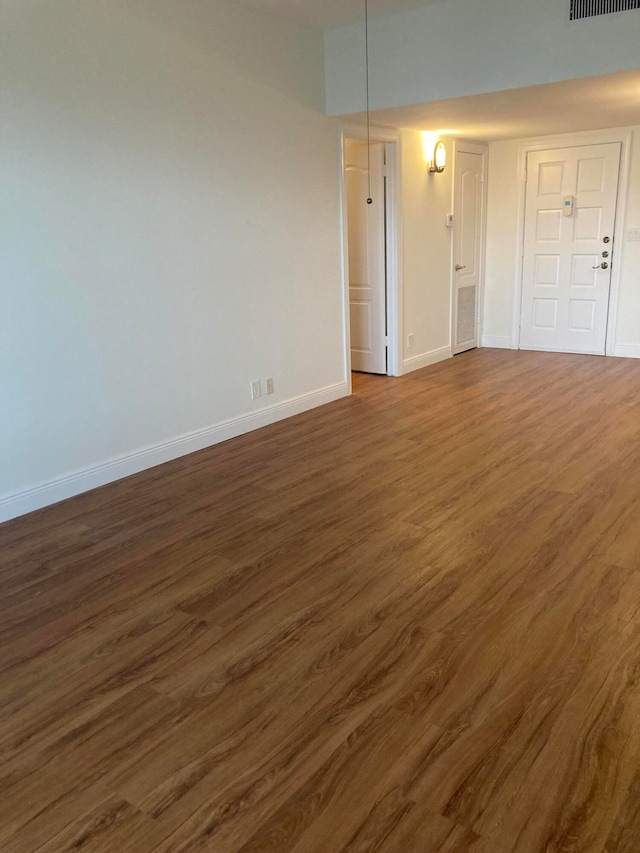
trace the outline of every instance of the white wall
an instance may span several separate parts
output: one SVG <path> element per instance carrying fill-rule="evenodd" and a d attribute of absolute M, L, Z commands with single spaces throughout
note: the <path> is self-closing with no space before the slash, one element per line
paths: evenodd
<path fill-rule="evenodd" d="M 626 241 L 627 231 L 632 228 L 640 228 L 640 125 L 633 127 L 633 138 L 626 215 L 623 229 L 616 228 L 620 253 L 616 252 L 617 261 L 621 266 L 621 281 L 618 305 L 616 336 L 616 355 L 640 357 L 640 242 Z"/>
<path fill-rule="evenodd" d="M 373 109 L 408 105 L 639 68 L 640 64 L 640 13 L 633 11 L 572 23 L 568 21 L 569 0 L 443 0 L 415 10 L 370 21 L 371 105 Z M 358 112 L 364 109 L 364 27 L 359 23 L 328 32 L 325 38 L 327 70 L 327 112 L 334 115 Z"/>
<path fill-rule="evenodd" d="M 423 151 L 421 133 L 406 131 L 402 133 L 402 152 L 403 282 L 404 292 L 403 325 L 404 344 L 403 348 L 404 370 L 418 369 L 450 355 L 451 247 L 451 230 L 446 228 L 446 215 L 452 212 L 453 176 L 453 143 L 446 140 L 449 167 L 441 174 L 430 175 Z M 410 350 L 407 346 L 407 335 L 414 334 L 414 346 Z"/>
<path fill-rule="evenodd" d="M 238 9 L 223 0 L 55 0 L 7 0 L 2 5 L 0 68 L 2 135 L 0 374 L 0 520 L 345 393 L 339 239 L 338 146 L 335 126 L 323 116 L 323 45 L 319 34 Z M 274 376 L 276 395 L 252 403 L 248 392 L 251 379 Z M 295 402 L 252 419 L 258 409 L 290 400 Z"/>
<path fill-rule="evenodd" d="M 519 210 L 518 175 L 519 153 L 522 145 L 532 140 L 515 140 L 490 143 L 488 194 L 487 266 L 486 271 L 483 340 L 486 346 L 514 346 L 512 329 L 514 308 L 517 259 L 519 250 L 517 227 Z M 626 232 L 633 227 L 640 227 L 640 126 L 618 130 L 619 138 L 631 129 L 633 136 L 625 222 L 616 225 L 616 245 L 614 262 L 620 265 L 620 285 L 618 305 L 616 337 L 616 355 L 640 355 L 640 242 L 626 242 Z M 575 136 L 575 145 L 586 144 L 598 138 L 596 134 L 581 134 Z M 553 148 L 553 136 L 549 145 Z"/>
<path fill-rule="evenodd" d="M 518 185 L 518 169 L 520 141 L 490 142 L 487 193 L 487 227 L 484 305 L 482 330 L 484 346 L 511 347 L 514 304 L 514 286 L 517 259 Z"/>

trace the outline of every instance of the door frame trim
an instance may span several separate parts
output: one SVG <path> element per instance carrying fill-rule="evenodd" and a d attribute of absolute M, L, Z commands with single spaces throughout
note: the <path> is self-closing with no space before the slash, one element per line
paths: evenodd
<path fill-rule="evenodd" d="M 456 336 L 455 300 L 454 285 L 454 272 L 456 237 L 456 230 L 459 226 L 456 205 L 458 200 L 456 196 L 456 180 L 458 165 L 458 152 L 477 154 L 482 156 L 482 162 L 483 186 L 481 208 L 481 231 L 480 268 L 478 288 L 477 323 L 477 348 L 482 348 L 484 314 L 486 263 L 487 222 L 488 198 L 488 174 L 490 151 L 489 144 L 460 139 L 454 139 L 453 183 L 452 190 L 452 208 L 454 216 L 454 223 L 451 242 L 451 279 L 450 283 L 451 301 L 450 308 L 451 326 L 450 330 L 451 352 L 454 353 Z"/>
<path fill-rule="evenodd" d="M 630 162 L 633 137 L 633 131 L 626 128 L 595 131 L 586 131 L 532 139 L 520 143 L 518 157 L 518 212 L 516 246 L 516 268 L 512 323 L 512 348 L 520 350 L 523 272 L 526 201 L 526 177 L 528 153 L 556 148 L 568 148 L 617 142 L 621 144 L 621 156 L 616 209 L 616 226 L 615 231 L 617 239 L 616 260 L 612 268 L 605 350 L 605 355 L 610 356 L 615 355 L 618 308 L 628 193 L 630 177 Z"/>
<path fill-rule="evenodd" d="M 388 345 L 387 350 L 387 376 L 401 376 L 403 371 L 402 352 L 402 252 L 401 191 L 402 137 L 399 131 L 371 125 L 370 134 L 371 142 L 383 142 L 387 144 L 386 223 L 387 256 L 386 260 L 387 292 L 386 308 Z M 367 125 L 340 122 L 339 126 L 341 247 L 342 267 L 344 360 L 345 380 L 351 393 L 351 359 L 348 248 L 348 226 L 345 163 L 345 139 L 367 139 Z"/>

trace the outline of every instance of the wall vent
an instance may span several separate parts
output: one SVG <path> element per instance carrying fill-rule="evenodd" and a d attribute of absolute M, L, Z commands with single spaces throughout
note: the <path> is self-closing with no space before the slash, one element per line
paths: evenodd
<path fill-rule="evenodd" d="M 588 18 L 625 11 L 640 9 L 640 0 L 570 0 L 570 21 Z"/>
<path fill-rule="evenodd" d="M 475 327 L 476 315 L 476 285 L 461 287 L 458 291 L 457 328 L 456 347 L 475 340 L 476 331 Z"/>

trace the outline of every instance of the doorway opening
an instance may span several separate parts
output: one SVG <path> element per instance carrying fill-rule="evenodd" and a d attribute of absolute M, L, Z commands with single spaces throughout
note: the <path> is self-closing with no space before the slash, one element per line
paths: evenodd
<path fill-rule="evenodd" d="M 352 391 L 352 371 L 361 374 L 400 376 L 402 371 L 401 334 L 401 314 L 399 240 L 400 135 L 396 132 L 372 129 L 370 148 L 367 144 L 367 132 L 365 126 L 342 127 L 341 135 L 342 169 L 343 257 L 345 372 L 347 381 Z"/>

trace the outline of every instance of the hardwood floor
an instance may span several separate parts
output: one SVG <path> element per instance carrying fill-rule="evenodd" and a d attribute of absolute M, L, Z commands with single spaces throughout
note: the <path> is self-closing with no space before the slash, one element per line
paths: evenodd
<path fill-rule="evenodd" d="M 0 850 L 21 853 L 81 850 L 143 853 L 285 851 L 413 853 L 557 853 L 561 851 L 640 852 L 640 361 L 480 349 L 401 379 L 357 376 L 355 396 L 0 526 Z"/>

